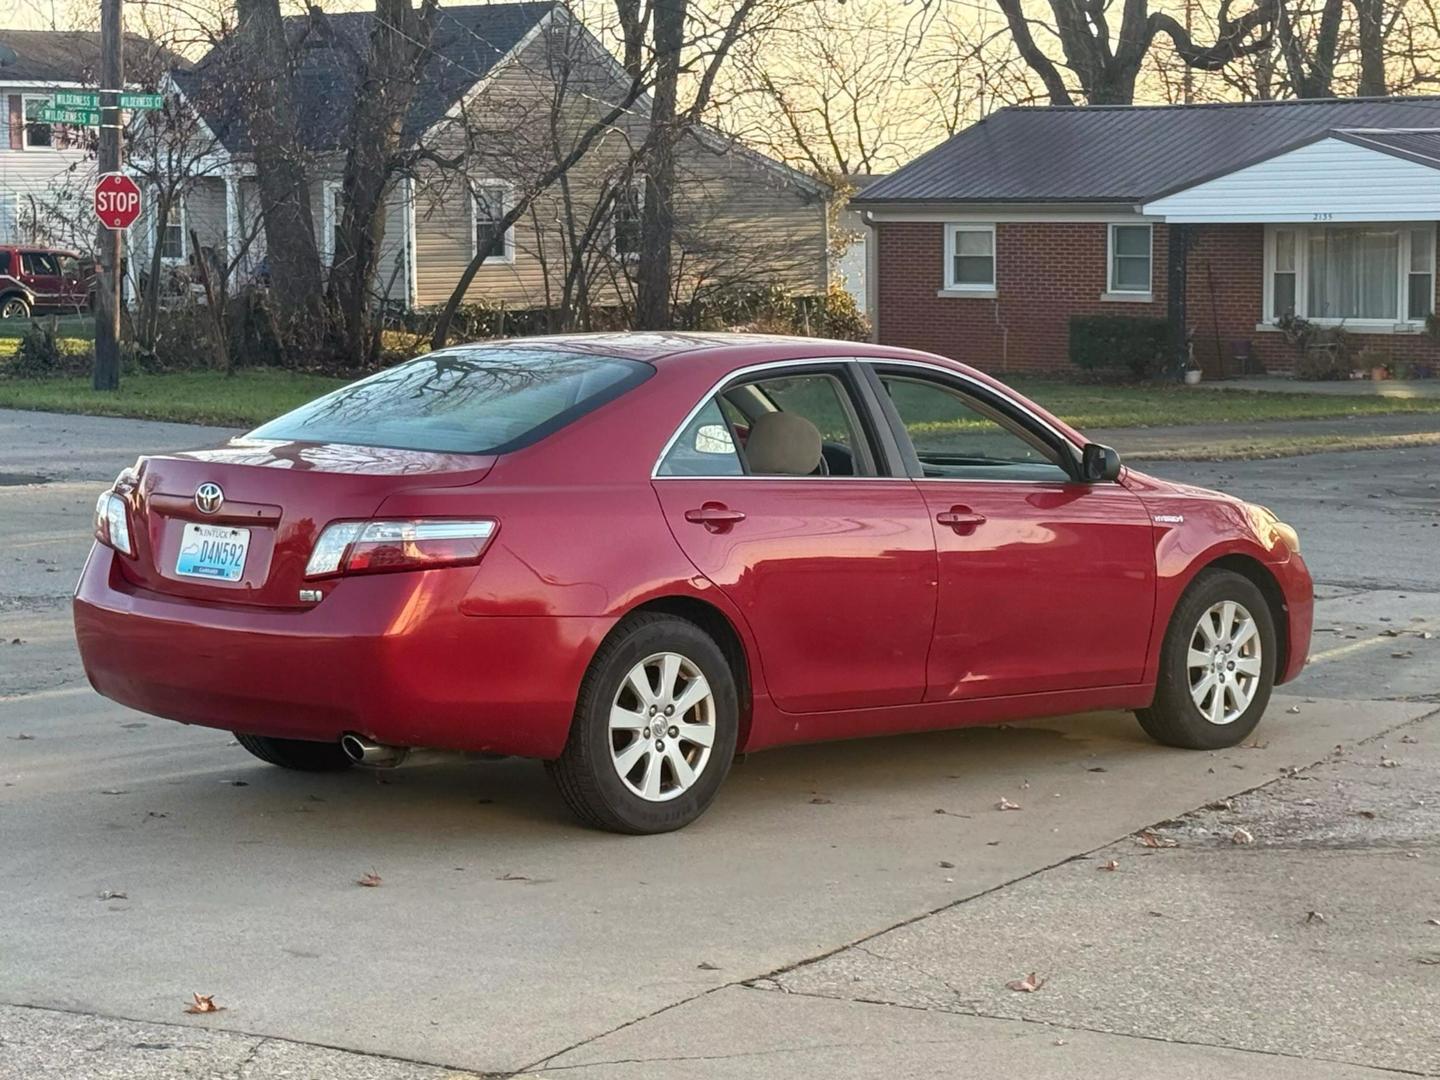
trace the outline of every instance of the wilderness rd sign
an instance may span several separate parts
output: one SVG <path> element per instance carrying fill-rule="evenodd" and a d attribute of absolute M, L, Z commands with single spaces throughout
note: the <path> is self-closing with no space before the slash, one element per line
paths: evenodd
<path fill-rule="evenodd" d="M 99 109 L 43 107 L 38 110 L 37 118 L 41 123 L 64 124 L 82 126 L 98 126 L 101 122 L 101 114 Z"/>
<path fill-rule="evenodd" d="M 141 191 L 132 179 L 121 173 L 106 173 L 97 180 L 94 191 L 94 207 L 97 216 L 104 226 L 113 230 L 123 230 L 133 224 L 139 216 L 141 207 Z"/>

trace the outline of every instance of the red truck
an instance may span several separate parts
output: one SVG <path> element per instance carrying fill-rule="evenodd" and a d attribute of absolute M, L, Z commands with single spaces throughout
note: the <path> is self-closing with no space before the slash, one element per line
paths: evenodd
<path fill-rule="evenodd" d="M 34 246 L 0 244 L 0 320 L 23 318 L 41 314 L 75 314 L 90 310 L 94 292 L 94 270 L 92 261 L 71 251 Z"/>

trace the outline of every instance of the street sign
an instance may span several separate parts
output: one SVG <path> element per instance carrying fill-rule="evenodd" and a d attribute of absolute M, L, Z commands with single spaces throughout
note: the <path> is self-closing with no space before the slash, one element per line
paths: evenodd
<path fill-rule="evenodd" d="M 122 108 L 142 110 L 157 110 L 163 108 L 164 99 L 162 94 L 154 93 L 121 93 L 119 103 Z"/>
<path fill-rule="evenodd" d="M 98 126 L 101 122 L 101 112 L 97 109 L 44 107 L 37 111 L 36 118 L 41 122 L 85 126 Z"/>
<path fill-rule="evenodd" d="M 132 179 L 121 173 L 107 173 L 98 178 L 94 191 L 94 206 L 97 216 L 103 225 L 112 230 L 123 230 L 133 224 L 139 216 L 141 207 L 141 191 Z"/>
<path fill-rule="evenodd" d="M 100 96 L 98 92 L 56 92 L 53 96 L 52 107 L 62 109 L 100 109 Z"/>

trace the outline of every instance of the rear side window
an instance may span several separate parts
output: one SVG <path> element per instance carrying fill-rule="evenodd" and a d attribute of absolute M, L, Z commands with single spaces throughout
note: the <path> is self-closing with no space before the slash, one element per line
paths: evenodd
<path fill-rule="evenodd" d="M 505 452 L 538 440 L 638 384 L 654 371 L 649 365 L 628 359 L 523 346 L 472 347 L 441 351 L 405 363 L 339 389 L 259 427 L 249 434 L 254 438 L 388 447 L 426 451 L 483 454 Z"/>

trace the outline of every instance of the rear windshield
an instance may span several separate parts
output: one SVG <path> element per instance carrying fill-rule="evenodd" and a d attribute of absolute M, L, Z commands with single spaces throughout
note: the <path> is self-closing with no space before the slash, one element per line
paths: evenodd
<path fill-rule="evenodd" d="M 445 350 L 403 363 L 321 397 L 251 431 L 254 438 L 377 446 L 428 451 L 484 454 L 505 452 L 541 438 L 644 380 L 654 369 L 634 360 L 541 348 L 478 346 Z"/>

